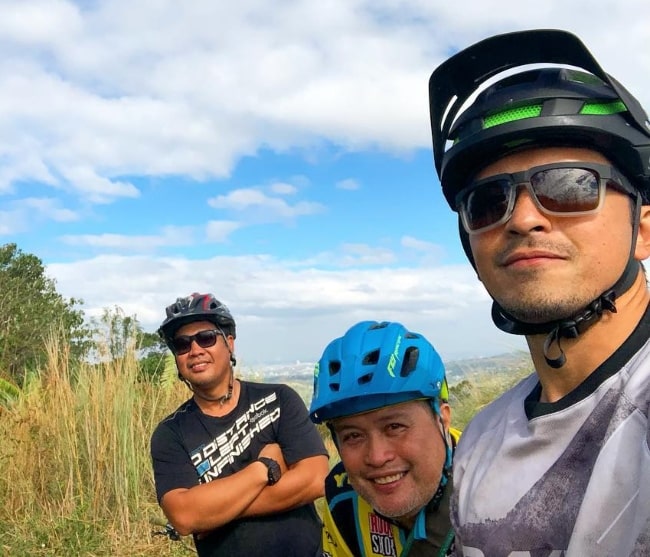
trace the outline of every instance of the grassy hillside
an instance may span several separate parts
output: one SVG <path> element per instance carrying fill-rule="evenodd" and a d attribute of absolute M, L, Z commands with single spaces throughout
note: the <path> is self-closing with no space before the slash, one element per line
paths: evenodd
<path fill-rule="evenodd" d="M 0 555 L 13 557 L 56 556 L 137 556 L 166 557 L 190 555 L 193 547 L 189 538 L 176 543 L 154 533 L 165 520 L 155 500 L 148 446 L 150 435 L 158 421 L 189 396 L 187 390 L 178 380 L 162 386 L 137 381 L 137 362 L 130 356 L 98 367 L 89 365 L 73 371 L 68 364 L 66 346 L 48 346 L 49 361 L 38 377 L 0 402 L 0 430 L 5 432 L 0 451 Z M 480 365 L 475 361 L 468 363 L 460 381 L 453 383 L 451 391 L 455 426 L 461 428 L 475 411 L 529 371 L 525 365 L 511 366 L 506 357 L 497 365 Z M 311 397 L 311 380 L 290 382 L 307 402 Z"/>

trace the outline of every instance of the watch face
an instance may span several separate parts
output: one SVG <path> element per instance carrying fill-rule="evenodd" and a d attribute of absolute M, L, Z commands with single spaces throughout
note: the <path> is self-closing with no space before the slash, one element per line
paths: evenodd
<path fill-rule="evenodd" d="M 279 481 L 281 477 L 281 470 L 279 464 L 275 460 L 271 460 L 269 464 L 269 470 L 268 481 L 269 485 L 273 485 Z"/>
<path fill-rule="evenodd" d="M 277 461 L 270 458 L 264 457 L 259 457 L 258 460 L 262 462 L 267 466 L 268 470 L 268 485 L 273 485 L 279 481 L 281 477 L 281 469 Z"/>

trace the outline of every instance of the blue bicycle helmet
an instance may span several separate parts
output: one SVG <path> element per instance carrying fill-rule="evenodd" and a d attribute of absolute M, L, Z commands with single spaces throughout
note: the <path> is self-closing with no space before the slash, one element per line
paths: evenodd
<path fill-rule="evenodd" d="M 439 412 L 438 399 L 447 400 L 448 396 L 444 365 L 440 357 L 434 348 L 422 335 L 408 331 L 402 324 L 394 322 L 363 321 L 350 328 L 343 337 L 334 340 L 326 348 L 315 369 L 314 378 L 314 393 L 310 409 L 310 415 L 315 424 L 335 418 L 365 412 L 385 406 L 416 399 L 431 399 L 435 411 Z"/>
<path fill-rule="evenodd" d="M 225 335 L 237 336 L 235 322 L 227 306 L 218 300 L 211 294 L 205 294 L 193 293 L 186 297 L 180 298 L 166 308 L 166 317 L 157 332 L 171 349 L 171 342 L 178 329 L 187 323 L 204 320 L 214 323 Z"/>

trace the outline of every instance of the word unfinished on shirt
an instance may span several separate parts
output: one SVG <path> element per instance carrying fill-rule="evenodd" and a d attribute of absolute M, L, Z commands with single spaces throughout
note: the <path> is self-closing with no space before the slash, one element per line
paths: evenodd
<path fill-rule="evenodd" d="M 218 477 L 225 467 L 233 463 L 236 457 L 242 454 L 250 445 L 253 438 L 266 428 L 279 419 L 280 415 L 280 407 L 268 408 L 278 399 L 275 392 L 268 396 L 251 404 L 248 410 L 237 419 L 231 428 L 220 434 L 208 444 L 204 445 L 191 454 L 192 463 L 196 468 L 200 483 L 206 483 Z"/>

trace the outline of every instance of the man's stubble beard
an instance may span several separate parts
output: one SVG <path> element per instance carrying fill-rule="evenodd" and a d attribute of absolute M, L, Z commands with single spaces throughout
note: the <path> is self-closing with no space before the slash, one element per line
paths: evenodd
<path fill-rule="evenodd" d="M 597 298 L 598 294 L 579 296 L 575 294 L 568 294 L 552 296 L 541 292 L 532 284 L 528 289 L 518 294 L 504 296 L 502 300 L 496 300 L 499 305 L 509 314 L 516 319 L 525 323 L 538 324 L 570 318 L 580 311 Z"/>

